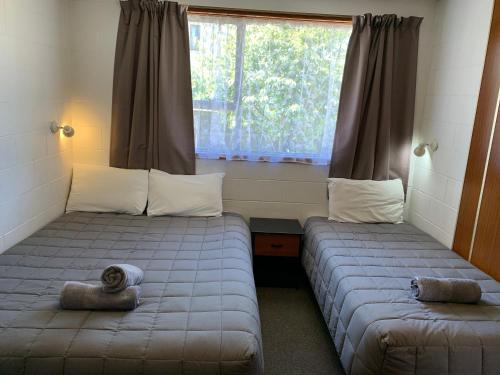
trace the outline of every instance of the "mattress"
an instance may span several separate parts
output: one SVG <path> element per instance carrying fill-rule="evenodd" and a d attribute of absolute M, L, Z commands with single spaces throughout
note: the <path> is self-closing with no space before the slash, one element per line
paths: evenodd
<path fill-rule="evenodd" d="M 307 221 L 305 227 L 305 241 L 302 261 L 346 373 L 351 374 L 451 374 L 480 374 L 487 375 L 500 374 L 500 284 L 427 235 L 408 224 L 353 224 L 330 222 L 325 218 L 314 217 Z M 410 279 L 416 275 L 444 277 L 470 278 L 478 281 L 483 291 L 482 301 L 477 305 L 434 303 L 424 303 L 414 300 L 410 293 Z"/>
<path fill-rule="evenodd" d="M 115 374 L 263 374 L 263 358 L 259 313 L 252 270 L 249 228 L 240 216 L 228 214 L 218 218 L 187 218 L 134 216 L 114 214 L 72 213 L 61 217 L 0 256 L 0 375 L 27 374 L 74 375 Z M 101 270 L 112 263 L 130 263 L 145 270 L 140 307 L 131 312 L 73 311 L 63 310 L 59 307 L 58 296 L 65 281 L 99 282 Z"/>

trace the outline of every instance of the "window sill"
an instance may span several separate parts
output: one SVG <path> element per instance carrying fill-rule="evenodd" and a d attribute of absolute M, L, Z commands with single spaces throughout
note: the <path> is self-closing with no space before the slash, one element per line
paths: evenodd
<path fill-rule="evenodd" d="M 273 163 L 286 163 L 307 165 L 322 166 L 326 166 L 330 164 L 330 160 L 324 159 L 307 157 L 289 156 L 263 156 L 233 155 L 208 155 L 204 154 L 196 153 L 196 158 L 199 159 L 217 160 L 226 161 L 252 162 Z"/>

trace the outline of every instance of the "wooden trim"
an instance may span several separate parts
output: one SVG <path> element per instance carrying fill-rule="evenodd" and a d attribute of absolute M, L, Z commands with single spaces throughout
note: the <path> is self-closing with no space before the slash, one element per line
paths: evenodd
<path fill-rule="evenodd" d="M 488 151 L 492 134 L 492 129 L 500 80 L 500 47 L 500 1 L 496 1 L 494 7 L 489 40 L 478 101 L 468 160 L 460 206 L 454 240 L 453 249 L 465 259 L 469 259 L 471 253 L 472 239 L 476 222 L 476 218 L 480 202 L 480 196 L 483 189 L 483 181 Z"/>
<path fill-rule="evenodd" d="M 352 24 L 352 16 L 344 15 L 319 14 L 311 13 L 305 13 L 285 12 L 262 10 L 235 9 L 233 8 L 207 7 L 201 6 L 188 6 L 188 14 L 199 15 L 224 16 L 247 18 L 266 19 L 275 19 L 301 21 L 316 22 L 336 23 L 349 25 Z"/>
<path fill-rule="evenodd" d="M 300 251 L 301 235 L 275 234 L 254 233 L 254 256 L 269 256 L 292 257 L 300 257 Z"/>
<path fill-rule="evenodd" d="M 496 117 L 492 132 L 494 134 L 491 141 L 492 148 L 487 151 L 491 151 L 486 168 L 486 172 L 483 195 L 479 202 L 480 206 L 477 224 L 477 230 L 471 246 L 472 250 L 470 257 L 471 263 L 490 275 L 500 282 L 500 253 L 498 246 L 500 239 L 500 191 L 498 188 L 500 181 L 500 117 Z M 500 102 L 500 95 L 497 95 L 497 112 Z"/>

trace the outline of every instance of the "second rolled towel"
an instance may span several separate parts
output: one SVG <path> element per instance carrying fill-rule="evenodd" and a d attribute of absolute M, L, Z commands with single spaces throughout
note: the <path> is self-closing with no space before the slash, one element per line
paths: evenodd
<path fill-rule="evenodd" d="M 143 271 L 139 268 L 135 266 L 128 264 L 115 264 L 107 267 L 103 272 L 101 276 L 101 280 L 103 285 L 104 292 L 109 293 L 115 293 L 121 291 L 130 286 L 137 285 L 141 283 L 144 277 Z"/>
<path fill-rule="evenodd" d="M 467 303 L 477 303 L 481 298 L 481 289 L 479 285 L 476 281 L 468 279 L 444 278 L 422 277 L 416 276 L 411 282 L 412 295 L 419 301 L 434 302 Z"/>
<path fill-rule="evenodd" d="M 117 293 L 107 293 L 103 291 L 101 286 L 72 281 L 65 283 L 60 295 L 60 304 L 63 309 L 78 310 L 133 310 L 139 305 L 140 291 L 140 287 L 136 286 L 129 287 L 124 290 Z"/>

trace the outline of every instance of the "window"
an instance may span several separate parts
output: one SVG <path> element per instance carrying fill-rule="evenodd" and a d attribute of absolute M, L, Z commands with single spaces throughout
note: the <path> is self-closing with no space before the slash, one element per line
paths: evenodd
<path fill-rule="evenodd" d="M 201 29 L 199 24 L 191 24 L 190 27 L 189 32 L 190 30 L 189 37 L 190 47 L 190 51 L 198 51 L 199 49 L 200 35 L 200 31 Z"/>
<path fill-rule="evenodd" d="M 348 40 L 351 32 L 351 26 L 337 23 L 206 15 L 189 15 L 190 35 L 196 39 L 191 44 L 191 66 L 195 127 L 196 151 L 198 157 L 220 159 L 300 162 L 318 164 L 327 164 L 331 156 L 342 76 Z"/>

